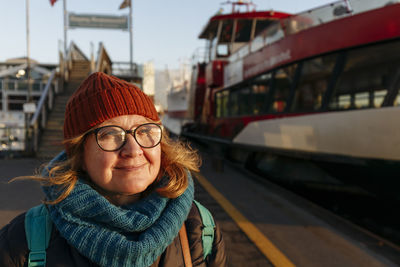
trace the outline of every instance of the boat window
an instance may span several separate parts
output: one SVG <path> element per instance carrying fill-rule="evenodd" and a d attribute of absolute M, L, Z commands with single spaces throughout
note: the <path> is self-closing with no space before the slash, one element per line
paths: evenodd
<path fill-rule="evenodd" d="M 255 115 L 263 114 L 267 113 L 268 109 L 268 98 L 271 90 L 270 86 L 272 77 L 271 73 L 268 73 L 261 75 L 256 78 L 251 82 L 252 94 L 252 111 L 251 113 Z"/>
<path fill-rule="evenodd" d="M 216 95 L 216 117 L 219 118 L 226 117 L 228 114 L 228 109 L 229 91 L 227 90 L 222 90 L 224 91 L 217 92 Z"/>
<path fill-rule="evenodd" d="M 230 105 L 229 104 L 230 108 L 229 114 L 232 116 L 239 116 L 240 114 L 239 110 L 240 96 L 240 90 L 236 89 L 232 89 L 229 96 L 230 97 L 229 101 Z"/>
<path fill-rule="evenodd" d="M 229 95 L 229 115 L 232 116 L 240 116 L 247 115 L 251 114 L 251 107 L 252 99 L 251 90 L 248 86 L 244 85 L 240 86 L 240 87 L 232 89 Z"/>
<path fill-rule="evenodd" d="M 321 108 L 322 102 L 323 97 L 327 90 L 328 82 L 331 76 L 335 63 L 336 55 L 329 55 L 325 56 L 303 61 L 302 73 L 298 85 L 295 91 L 294 103 L 291 109 L 296 112 L 306 112 L 315 111 Z"/>
<path fill-rule="evenodd" d="M 362 93 L 357 93 L 356 92 L 354 101 L 355 103 L 355 107 L 358 108 L 367 108 L 369 107 L 370 99 L 370 93 L 368 92 L 360 92 Z"/>
<path fill-rule="evenodd" d="M 228 20 L 223 21 L 222 29 L 219 38 L 219 43 L 230 43 L 232 39 L 233 25 L 233 20 L 230 19 Z"/>
<path fill-rule="evenodd" d="M 271 21 L 269 20 L 259 20 L 259 18 L 256 22 L 256 25 L 255 32 L 254 36 L 257 36 L 271 24 Z"/>
<path fill-rule="evenodd" d="M 346 64 L 343 71 L 338 79 L 331 98 L 329 102 L 329 109 L 334 110 L 372 108 L 377 108 L 381 107 L 386 96 L 389 91 L 394 92 L 390 94 L 395 96 L 399 90 L 397 82 L 398 78 L 400 59 L 400 40 L 387 43 L 383 43 L 355 49 L 348 51 Z M 350 96 L 350 105 L 344 105 L 340 103 L 341 96 Z M 393 99 L 394 105 L 400 105 L 396 99 Z"/>
<path fill-rule="evenodd" d="M 221 99 L 217 104 L 217 108 L 219 116 L 229 116 L 233 117 L 249 115 L 256 115 L 265 114 L 268 110 L 267 106 L 268 102 L 268 97 L 270 93 L 270 83 L 272 75 L 269 73 L 258 76 L 247 84 L 242 84 L 233 88 L 228 89 L 229 91 L 229 104 L 224 105 L 223 99 L 222 92 L 218 92 L 221 94 L 216 99 Z M 221 111 L 226 107 L 228 112 Z"/>
<path fill-rule="evenodd" d="M 246 42 L 250 41 L 252 25 L 253 20 L 245 19 L 241 19 L 237 20 L 235 32 L 235 37 L 234 42 Z"/>
<path fill-rule="evenodd" d="M 351 104 L 351 95 L 347 94 L 348 95 L 340 95 L 338 98 L 338 104 L 340 109 L 346 109 L 350 108 Z"/>
<path fill-rule="evenodd" d="M 216 58 L 223 57 L 228 57 L 230 54 L 230 49 L 229 44 L 231 43 L 232 39 L 233 26 L 233 22 L 232 18 L 227 20 L 223 21 L 221 31 L 219 38 L 216 38 L 213 40 L 211 45 L 212 47 L 211 52 L 212 50 L 211 60 L 215 60 Z"/>
<path fill-rule="evenodd" d="M 229 55 L 229 48 L 227 44 L 219 44 L 217 48 L 217 57 L 225 57 Z"/>
<path fill-rule="evenodd" d="M 387 90 L 379 90 L 381 91 L 375 91 L 374 93 L 374 97 L 373 99 L 374 103 L 374 107 L 377 108 L 381 107 L 383 103 L 385 97 L 387 93 Z"/>
<path fill-rule="evenodd" d="M 215 95 L 215 116 L 218 118 L 220 118 L 222 113 L 221 109 L 222 107 L 222 96 L 221 92 L 217 92 Z"/>
<path fill-rule="evenodd" d="M 268 28 L 265 33 L 265 42 L 266 44 L 270 44 L 283 38 L 284 37 L 284 33 L 280 23 L 277 21 L 273 21 Z"/>
<path fill-rule="evenodd" d="M 292 84 L 295 71 L 297 67 L 297 64 L 294 64 L 287 67 L 279 69 L 276 71 L 274 79 L 275 81 L 275 89 L 272 101 L 272 105 L 268 108 L 270 112 L 282 112 L 285 110 L 290 93 L 291 84 Z"/>

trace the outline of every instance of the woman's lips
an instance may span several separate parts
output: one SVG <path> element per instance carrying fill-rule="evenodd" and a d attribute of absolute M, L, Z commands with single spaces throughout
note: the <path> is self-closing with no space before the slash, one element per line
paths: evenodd
<path fill-rule="evenodd" d="M 146 164 L 147 163 L 143 163 L 141 164 L 128 165 L 120 166 L 116 166 L 115 169 L 119 170 L 128 171 L 137 170 L 145 166 Z"/>

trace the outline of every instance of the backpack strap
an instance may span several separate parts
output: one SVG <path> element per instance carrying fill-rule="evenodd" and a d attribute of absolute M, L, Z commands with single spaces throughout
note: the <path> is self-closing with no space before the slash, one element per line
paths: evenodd
<path fill-rule="evenodd" d="M 45 205 L 41 204 L 32 208 L 26 213 L 25 218 L 25 228 L 27 244 L 30 251 L 28 261 L 28 267 L 41 267 L 46 265 L 46 250 L 49 244 L 50 237 L 52 228 L 52 222 L 50 218 L 49 214 Z"/>
<path fill-rule="evenodd" d="M 196 205 L 199 211 L 204 227 L 202 230 L 202 240 L 203 246 L 204 258 L 205 260 L 208 255 L 211 255 L 212 251 L 212 246 L 214 238 L 214 233 L 215 225 L 213 217 L 209 210 L 197 201 L 195 199 L 194 202 Z"/>
<path fill-rule="evenodd" d="M 185 224 L 184 222 L 179 232 L 179 236 L 183 254 L 184 262 L 184 266 L 187 267 L 191 267 L 193 266 L 192 263 L 189 245 L 186 228 Z"/>

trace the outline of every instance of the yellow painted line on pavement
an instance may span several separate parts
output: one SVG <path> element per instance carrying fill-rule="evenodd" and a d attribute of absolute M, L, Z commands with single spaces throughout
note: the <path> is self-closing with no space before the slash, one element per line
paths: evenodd
<path fill-rule="evenodd" d="M 278 267 L 282 266 L 287 267 L 295 266 L 279 249 L 275 247 L 271 241 L 266 237 L 263 234 L 256 226 L 246 219 L 246 217 L 227 200 L 206 178 L 200 174 L 196 172 L 195 176 L 198 181 L 206 190 L 221 206 L 232 218 L 241 229 L 258 248 L 273 265 Z"/>

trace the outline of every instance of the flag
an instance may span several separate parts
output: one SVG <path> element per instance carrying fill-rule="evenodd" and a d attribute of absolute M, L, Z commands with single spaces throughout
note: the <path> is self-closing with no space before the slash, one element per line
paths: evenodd
<path fill-rule="evenodd" d="M 119 9 L 123 9 L 127 7 L 130 7 L 131 5 L 131 0 L 124 0 L 121 4 L 119 8 Z"/>
<path fill-rule="evenodd" d="M 52 7 L 57 0 L 50 0 L 50 5 L 51 3 Z"/>

